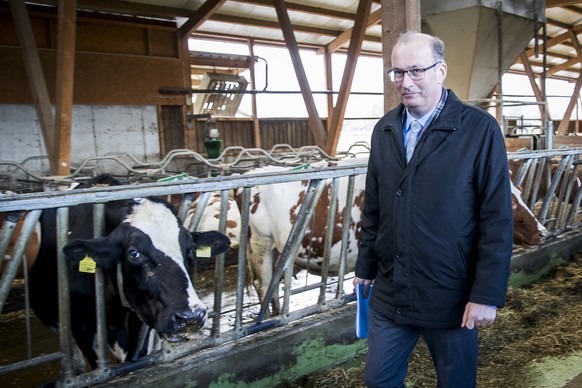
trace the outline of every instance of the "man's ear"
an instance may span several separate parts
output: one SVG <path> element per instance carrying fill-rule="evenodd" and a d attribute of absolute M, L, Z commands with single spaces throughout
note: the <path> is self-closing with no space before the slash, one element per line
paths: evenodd
<path fill-rule="evenodd" d="M 438 80 L 441 85 L 444 84 L 447 74 L 448 69 L 446 63 L 443 62 L 436 66 L 438 66 L 437 72 Z"/>

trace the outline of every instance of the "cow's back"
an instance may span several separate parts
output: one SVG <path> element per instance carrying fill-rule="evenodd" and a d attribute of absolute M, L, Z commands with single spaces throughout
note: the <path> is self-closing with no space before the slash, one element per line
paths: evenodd
<path fill-rule="evenodd" d="M 308 185 L 308 181 L 294 181 L 277 184 L 252 187 L 251 192 L 250 217 L 251 239 L 255 239 L 255 244 L 262 244 L 281 253 L 304 200 Z M 348 194 L 348 177 L 339 177 L 339 182 L 333 233 L 330 269 L 333 273 L 337 271 L 343 231 L 345 226 L 349 228 L 348 253 L 348 271 L 353 270 L 357 253 L 357 243 L 359 236 L 359 227 L 362 219 L 363 201 L 365 185 L 365 174 L 354 177 L 353 205 L 350 214 L 350 222 L 346 225 L 345 214 L 345 206 Z M 316 272 L 320 270 L 328 221 L 332 188 L 332 180 L 328 179 L 326 183 L 322 194 L 313 211 L 313 216 L 310 221 L 303 239 L 296 264 L 303 268 Z M 289 169 L 272 165 L 254 170 L 253 173 L 285 173 Z M 338 165 L 352 165 L 365 163 L 366 159 L 338 161 Z"/>

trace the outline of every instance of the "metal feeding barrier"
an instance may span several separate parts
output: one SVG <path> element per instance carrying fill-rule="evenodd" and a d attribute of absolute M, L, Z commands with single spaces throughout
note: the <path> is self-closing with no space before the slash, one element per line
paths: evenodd
<path fill-rule="evenodd" d="M 42 161 L 48 166 L 47 157 L 28 158 L 22 162 L 8 161 L 0 161 L 0 190 L 19 191 L 17 181 L 27 182 L 27 186 L 36 186 L 36 191 L 40 191 L 53 189 L 60 184 L 70 184 L 105 172 L 110 173 L 115 170 L 114 175 L 124 177 L 129 180 L 154 180 L 166 178 L 181 174 L 189 175 L 187 171 L 189 165 L 199 167 L 195 176 L 228 175 L 232 173 L 241 173 L 257 166 L 264 165 L 299 166 L 303 164 L 324 160 L 337 160 L 317 146 L 304 146 L 297 149 L 287 144 L 276 144 L 269 150 L 257 148 L 247 148 L 235 146 L 225 148 L 217 158 L 210 159 L 201 154 L 188 149 L 174 149 L 158 162 L 145 162 L 126 152 L 111 152 L 103 155 L 86 158 L 74 166 L 70 175 L 54 177 L 47 171 L 42 171 L 38 168 L 33 168 L 29 165 L 35 161 Z M 199 173 L 200 167 L 203 172 Z"/>
<path fill-rule="evenodd" d="M 44 209 L 57 208 L 60 244 L 66 244 L 68 225 L 67 207 L 88 203 L 95 204 L 94 218 L 97 227 L 104 221 L 104 205 L 110 201 L 153 196 L 178 196 L 181 200 L 178 213 L 183 220 L 195 195 L 198 199 L 189 228 L 195 231 L 210 197 L 215 193 L 220 193 L 220 208 L 219 231 L 226 232 L 228 201 L 234 190 L 242 197 L 240 243 L 235 266 L 227 266 L 224 254 L 217 256 L 212 271 L 212 287 L 199 290 L 199 295 L 211 308 L 207 327 L 188 341 L 179 343 L 163 343 L 161 350 L 131 362 L 116 364 L 107 357 L 106 324 L 102 307 L 98 308 L 98 352 L 101 356 L 98 368 L 90 372 L 77 372 L 74 347 L 70 340 L 67 305 L 67 283 L 63 280 L 60 295 L 63 310 L 61 316 L 60 348 L 49 354 L 30 354 L 21 360 L 0 367 L 0 375 L 5 375 L 51 361 L 61 360 L 60 385 L 72 387 L 85 386 L 104 382 L 114 377 L 158 363 L 166 363 L 197 352 L 296 321 L 308 316 L 340 307 L 354 300 L 354 295 L 343 287 L 354 276 L 346 271 L 347 229 L 343 233 L 339 276 L 330 276 L 328 269 L 330 257 L 331 236 L 326 236 L 322 276 L 306 275 L 300 282 L 294 279 L 293 262 L 306 229 L 311 221 L 324 182 L 331 182 L 331 204 L 335 204 L 338 197 L 338 183 L 341 178 L 350 181 L 345 204 L 348 210 L 353 200 L 354 179 L 359 175 L 366 174 L 366 164 L 345 167 L 310 168 L 292 169 L 306 160 L 293 149 L 278 149 L 273 154 L 289 153 L 294 163 L 287 164 L 287 156 L 277 160 L 283 165 L 291 166 L 287 172 L 210 177 L 205 179 L 164 181 L 109 187 L 97 187 L 88 189 L 0 196 L 0 212 L 26 212 L 25 225 L 7 271 L 3 274 L 0 285 L 0 307 L 4 306 L 7 294 L 13 282 L 13 273 L 22 260 L 22 251 L 32 227 Z M 267 318 L 269 296 L 261 305 L 254 294 L 246 289 L 247 253 L 250 195 L 253 186 L 270 185 L 294 181 L 311 182 L 279 260 L 269 291 L 271 296 L 278 286 L 282 292 L 282 314 Z M 508 153 L 508 157 L 516 169 L 511 179 L 523 189 L 524 197 L 538 218 L 548 229 L 551 239 L 563 233 L 580 227 L 579 208 L 582 190 L 579 186 L 578 173 L 579 157 L 582 149 L 558 150 Z M 0 233 L 0 255 L 4 256 L 16 220 L 12 219 L 3 223 Z M 334 225 L 335 208 L 328 212 L 327 225 Z M 102 281 L 98 275 L 95 280 L 97 289 L 102 289 Z M 233 273 L 235 279 L 227 282 L 226 276 Z M 160 162 L 157 168 L 163 170 L 166 162 Z M 201 277 L 202 273 L 198 270 L 192 277 Z M 27 319 L 32 319 L 30 311 L 26 310 Z M 102 306 L 104 300 L 97 300 L 97 305 Z M 22 343 L 30 343 L 30 336 Z M 1 335 L 12 335 L 3 331 Z"/>

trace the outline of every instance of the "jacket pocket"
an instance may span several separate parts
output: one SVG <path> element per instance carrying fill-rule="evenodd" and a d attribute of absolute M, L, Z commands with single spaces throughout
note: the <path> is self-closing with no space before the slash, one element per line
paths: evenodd
<path fill-rule="evenodd" d="M 468 265 L 467 263 L 468 259 L 467 252 L 469 251 L 469 247 L 464 247 L 462 241 L 457 240 L 456 242 L 457 254 L 455 258 L 455 264 L 459 273 L 463 278 L 467 278 L 468 269 Z"/>

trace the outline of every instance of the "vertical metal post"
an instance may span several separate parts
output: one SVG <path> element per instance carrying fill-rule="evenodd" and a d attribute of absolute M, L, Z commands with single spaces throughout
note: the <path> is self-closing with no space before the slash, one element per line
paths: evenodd
<path fill-rule="evenodd" d="M 58 289 L 59 293 L 59 329 L 61 349 L 63 356 L 61 364 L 61 378 L 64 382 L 73 377 L 73 349 L 71 340 L 72 336 L 71 330 L 70 297 L 70 288 L 67 264 L 63 249 L 68 240 L 69 218 L 69 208 L 66 207 L 57 209 L 57 257 L 58 279 L 59 285 Z"/>
<path fill-rule="evenodd" d="M 185 220 L 193 198 L 193 194 L 191 193 L 186 193 L 184 194 L 177 213 L 181 221 Z"/>
<path fill-rule="evenodd" d="M 242 324 L 242 316 L 244 292 L 245 287 L 247 258 L 246 256 L 248 243 L 249 229 L 249 217 L 250 195 L 250 187 L 244 187 L 243 189 L 241 205 L 240 204 L 241 219 L 240 240 L 239 245 L 237 277 L 236 300 L 235 332 L 237 337 L 243 335 Z"/>
<path fill-rule="evenodd" d="M 0 258 L 4 258 L 6 251 L 13 233 L 16 227 L 16 225 L 21 216 L 22 212 L 18 211 L 19 212 L 14 212 L 6 213 L 2 226 L 0 230 L 2 232 L 0 235 Z M 4 259 L 0 259 L 1 262 Z"/>
<path fill-rule="evenodd" d="M 503 92 L 502 79 L 504 71 L 503 56 L 503 14 L 502 1 L 498 0 L 497 5 L 497 23 L 498 31 L 497 29 L 498 47 L 498 67 L 497 84 L 498 94 L 497 115 L 497 119 L 502 129 L 503 129 Z"/>
<path fill-rule="evenodd" d="M 348 181 L 347 196 L 344 211 L 344 222 L 342 234 L 342 242 L 338 275 L 338 285 L 336 293 L 336 298 L 338 299 L 342 297 L 343 293 L 343 287 L 345 272 L 346 259 L 347 253 L 351 219 L 351 215 L 353 204 L 353 196 L 355 181 L 355 176 L 349 175 Z"/>
<path fill-rule="evenodd" d="M 95 291 L 97 340 L 97 369 L 107 373 L 109 366 L 108 347 L 106 321 L 105 290 L 104 270 L 97 266 L 94 279 L 95 283 Z M 94 237 L 100 237 L 103 235 L 104 227 L 104 204 L 94 204 L 93 211 L 93 229 Z"/>
<path fill-rule="evenodd" d="M 318 304 L 324 304 L 325 300 L 327 281 L 329 268 L 329 264 L 331 256 L 331 249 L 334 231 L 335 229 L 335 218 L 337 210 L 337 201 L 339 186 L 339 180 L 342 178 L 334 178 L 332 182 L 331 189 L 326 232 L 325 236 L 323 261 L 321 271 L 321 283 L 320 293 L 318 301 Z"/>
<path fill-rule="evenodd" d="M 197 202 L 196 208 L 192 217 L 190 224 L 184 226 L 191 232 L 197 229 L 209 199 L 213 194 L 212 192 L 203 192 L 198 199 Z"/>
<path fill-rule="evenodd" d="M 554 149 L 554 127 L 553 123 L 549 118 L 550 116 L 548 111 L 547 96 L 546 86 L 547 70 L 547 25 L 544 21 L 543 26 L 543 48 L 542 63 L 541 84 L 541 91 L 544 104 L 544 117 L 541 118 L 546 125 L 546 145 L 545 149 Z"/>
<path fill-rule="evenodd" d="M 211 335 L 214 337 L 218 337 L 220 333 L 220 325 L 222 309 L 222 295 L 224 287 L 224 278 L 225 254 L 222 253 L 215 257 L 215 270 L 214 293 L 214 305 L 213 310 L 214 312 L 212 330 Z M 229 190 L 221 190 L 221 196 L 220 209 L 221 209 L 219 221 L 219 231 L 224 234 L 226 230 L 226 223 L 228 208 Z"/>

